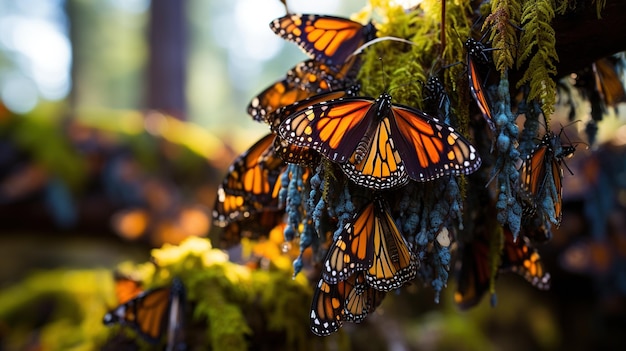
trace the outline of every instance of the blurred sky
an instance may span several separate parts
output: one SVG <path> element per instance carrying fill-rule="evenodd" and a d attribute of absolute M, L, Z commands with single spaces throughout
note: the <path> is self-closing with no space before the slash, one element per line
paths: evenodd
<path fill-rule="evenodd" d="M 78 92 L 77 104 L 84 108 L 138 108 L 143 103 L 142 80 L 147 52 L 146 46 L 147 16 L 151 0 L 102 0 L 95 2 L 80 0 L 0 0 L 0 97 L 6 106 L 15 112 L 26 113 L 31 110 L 42 100 L 65 100 L 73 85 L 71 80 L 72 48 L 68 33 L 70 21 L 65 11 L 66 1 L 74 1 L 83 9 L 93 7 L 91 16 L 103 17 L 104 24 L 92 23 L 94 38 L 90 41 L 83 70 L 79 71 L 77 79 L 86 81 Z M 242 134 L 262 135 L 266 130 L 246 116 L 246 106 L 253 96 L 282 76 L 291 67 L 307 57 L 294 45 L 279 38 L 267 26 L 275 18 L 285 14 L 284 6 L 277 0 L 247 0 L 225 1 L 187 0 L 188 37 L 187 94 L 189 118 L 220 135 L 232 136 L 234 123 Z M 330 14 L 348 17 L 365 6 L 366 0 L 337 1 L 333 0 L 289 0 L 290 10 L 294 12 Z M 97 72 L 108 75 L 108 80 L 98 77 Z"/>

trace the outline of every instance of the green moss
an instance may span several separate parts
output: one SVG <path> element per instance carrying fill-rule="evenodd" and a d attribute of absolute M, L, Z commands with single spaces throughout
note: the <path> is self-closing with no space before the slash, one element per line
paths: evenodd
<path fill-rule="evenodd" d="M 205 343 L 204 349 L 217 350 L 247 350 L 254 341 L 268 342 L 268 347 L 289 350 L 306 350 L 311 348 L 313 335 L 309 330 L 309 312 L 312 290 L 303 274 L 293 278 L 291 269 L 279 270 L 251 270 L 246 267 L 229 262 L 226 254 L 212 247 L 207 239 L 191 238 L 177 246 L 169 245 L 152 251 L 153 261 L 136 265 L 126 262 L 119 267 L 120 271 L 142 279 L 146 288 L 167 285 L 175 275 L 185 284 L 191 320 L 185 320 L 185 334 L 203 336 L 193 340 L 195 348 Z M 13 349 L 25 347 L 22 343 L 38 333 L 42 347 L 47 350 L 91 350 L 100 348 L 110 337 L 120 334 L 139 340 L 136 334 L 127 328 L 120 327 L 108 328 L 102 324 L 102 318 L 107 311 L 115 307 L 114 286 L 111 272 L 103 270 L 85 271 L 57 270 L 38 273 L 0 293 L 0 335 L 4 341 L 2 346 Z M 266 339 L 265 334 L 278 336 Z M 139 345 L 148 346 L 140 340 Z"/>

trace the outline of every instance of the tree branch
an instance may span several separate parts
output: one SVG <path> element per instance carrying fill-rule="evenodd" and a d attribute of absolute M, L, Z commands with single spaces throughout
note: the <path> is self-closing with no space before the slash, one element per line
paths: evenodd
<path fill-rule="evenodd" d="M 607 0 L 606 6 L 601 13 L 602 18 L 598 19 L 595 2 L 587 1 L 586 5 L 572 13 L 556 17 L 553 23 L 553 27 L 556 32 L 556 48 L 560 61 L 557 67 L 559 77 L 580 70 L 600 58 L 622 51 L 626 51 L 626 0 Z"/>

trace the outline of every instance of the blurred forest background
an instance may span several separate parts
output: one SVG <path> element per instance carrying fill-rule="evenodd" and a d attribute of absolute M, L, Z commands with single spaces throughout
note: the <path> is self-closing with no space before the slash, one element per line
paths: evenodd
<path fill-rule="evenodd" d="M 144 262 L 150 258 L 150 249 L 169 243 L 177 244 L 192 236 L 216 235 L 210 220 L 216 189 L 232 160 L 268 130 L 250 119 L 245 110 L 252 97 L 306 56 L 294 45 L 285 42 L 267 28 L 271 20 L 284 14 L 284 7 L 278 0 L 203 1 L 131 0 L 0 0 L 0 291 L 10 292 L 15 285 L 54 269 L 112 269 L 124 261 Z M 382 345 L 398 350 L 571 349 L 619 349 L 626 346 L 622 333 L 626 327 L 626 164 L 624 116 L 612 114 L 600 127 L 600 144 L 592 150 L 581 150 L 567 163 L 576 177 L 565 172 L 563 224 L 552 242 L 539 248 L 553 278 L 550 292 L 538 292 L 517 276 L 504 276 L 498 282 L 498 306 L 491 308 L 487 299 L 470 312 L 459 312 L 452 302 L 453 288 L 448 287 L 440 305 L 434 305 L 431 291 L 412 286 L 397 295 L 389 296 L 375 316 L 362 326 L 346 326 L 354 350 L 375 349 Z M 289 1 L 290 10 L 348 16 L 365 6 L 366 1 Z M 1 318 L 16 312 L 10 308 L 19 302 L 0 301 L 0 350 L 13 349 L 2 341 L 9 323 Z M 30 322 L 35 330 L 47 322 L 50 315 L 34 312 L 41 320 Z M 569 111 L 558 110 L 562 117 Z"/>

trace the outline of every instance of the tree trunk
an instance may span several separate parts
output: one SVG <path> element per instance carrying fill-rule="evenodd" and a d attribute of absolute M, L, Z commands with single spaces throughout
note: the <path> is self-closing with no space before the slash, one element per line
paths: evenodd
<path fill-rule="evenodd" d="M 152 0 L 151 7 L 151 17 L 149 27 L 149 44 L 150 50 L 147 86 L 147 108 L 156 109 L 181 119 L 185 119 L 186 109 L 185 91 L 186 79 L 186 33 L 185 0 Z"/>

